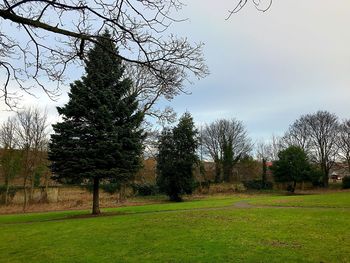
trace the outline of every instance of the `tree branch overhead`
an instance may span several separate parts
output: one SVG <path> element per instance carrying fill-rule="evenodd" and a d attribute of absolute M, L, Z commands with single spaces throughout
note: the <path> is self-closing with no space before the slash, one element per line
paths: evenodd
<path fill-rule="evenodd" d="M 14 0 L 10 1 L 4 0 L 0 6 L 0 19 L 3 30 L 0 42 L 0 66 L 8 80 L 2 83 L 2 94 L 7 104 L 12 105 L 13 101 L 9 95 L 15 83 L 20 90 L 29 92 L 33 88 L 25 83 L 27 79 L 34 79 L 37 86 L 41 87 L 50 97 L 56 97 L 60 87 L 54 90 L 49 89 L 43 80 L 55 81 L 58 85 L 63 81 L 68 67 L 72 64 L 85 59 L 85 55 L 92 45 L 98 43 L 102 30 L 108 30 L 119 49 L 119 56 L 124 62 L 140 66 L 156 79 L 166 85 L 179 87 L 178 83 L 182 84 L 193 76 L 201 78 L 207 75 L 208 71 L 202 52 L 203 43 L 191 45 L 187 39 L 165 34 L 172 23 L 180 21 L 171 17 L 171 13 L 182 8 L 183 4 L 177 0 L 136 1 L 120 0 L 109 1 L 95 0 Z M 20 37 L 7 33 L 19 30 Z M 169 79 L 169 71 L 173 76 Z"/>

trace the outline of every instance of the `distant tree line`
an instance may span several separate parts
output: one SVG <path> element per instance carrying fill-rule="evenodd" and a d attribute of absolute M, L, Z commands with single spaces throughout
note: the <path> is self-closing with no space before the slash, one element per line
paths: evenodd
<path fill-rule="evenodd" d="M 303 115 L 292 123 L 282 137 L 278 137 L 274 136 L 270 144 L 262 143 L 257 143 L 257 155 L 271 161 L 277 161 L 280 157 L 278 153 L 292 146 L 300 148 L 305 154 L 310 163 L 320 170 L 320 185 L 327 187 L 329 181 L 330 171 L 334 166 L 336 162 L 346 162 L 350 173 L 350 120 L 346 120 L 340 121 L 336 115 L 326 111 L 318 111 L 314 113 Z"/>

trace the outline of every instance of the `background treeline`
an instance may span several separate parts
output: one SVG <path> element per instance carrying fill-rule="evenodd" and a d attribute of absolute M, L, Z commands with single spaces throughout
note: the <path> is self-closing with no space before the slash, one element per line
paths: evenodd
<path fill-rule="evenodd" d="M 253 143 L 243 122 L 236 119 L 219 119 L 196 129 L 192 120 L 194 156 L 187 169 L 180 159 L 184 154 L 179 152 L 177 157 L 174 150 L 170 150 L 174 145 L 163 147 L 162 142 L 170 143 L 173 134 L 181 134 L 181 132 L 174 133 L 178 127 L 166 128 L 161 132 L 149 132 L 144 141 L 144 159 L 155 159 L 155 166 L 150 169 L 146 166 L 127 184 L 137 193 L 143 195 L 156 194 L 160 192 L 167 192 L 164 186 L 168 181 L 160 180 L 162 172 L 161 166 L 169 166 L 176 180 L 179 184 L 180 193 L 190 193 L 197 187 L 207 187 L 211 184 L 236 181 L 242 182 L 246 188 L 255 189 L 271 189 L 274 182 L 290 183 L 290 190 L 294 191 L 296 182 L 310 182 L 315 186 L 327 187 L 330 177 L 330 172 L 338 162 L 345 165 L 350 173 L 350 120 L 341 120 L 334 114 L 324 111 L 319 111 L 312 114 L 303 115 L 291 124 L 283 136 L 272 136 L 269 142 L 259 142 Z M 46 112 L 37 108 L 27 108 L 15 114 L 2 123 L 0 131 L 1 153 L 1 172 L 4 182 L 0 190 L 3 198 L 2 202 L 8 204 L 18 188 L 24 190 L 24 207 L 33 200 L 33 192 L 35 187 L 40 185 L 44 189 L 54 182 L 50 180 L 51 174 L 47 157 L 47 148 L 50 131 Z M 280 156 L 291 147 L 297 147 L 292 156 L 305 156 L 305 161 L 308 165 L 303 174 L 295 177 L 285 172 L 281 175 L 275 168 Z M 113 195 L 125 186 L 117 182 L 100 185 Z M 177 176 L 186 170 L 188 185 L 182 185 Z M 156 160 L 169 160 L 169 156 L 164 155 L 164 151 L 170 153 L 177 162 L 163 162 L 157 165 Z M 143 169 L 149 173 L 153 180 L 142 180 Z M 349 179 L 345 176 L 343 180 L 345 188 L 349 183 Z M 188 112 L 181 119 L 193 119 Z M 179 197 L 173 194 L 173 200 Z"/>

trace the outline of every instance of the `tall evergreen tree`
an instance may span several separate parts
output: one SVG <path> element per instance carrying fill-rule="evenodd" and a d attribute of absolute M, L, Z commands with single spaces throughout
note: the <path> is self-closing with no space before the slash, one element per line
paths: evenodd
<path fill-rule="evenodd" d="M 193 119 L 189 113 L 185 113 L 180 119 L 178 125 L 171 130 L 169 129 L 165 129 L 160 137 L 159 150 L 157 161 L 157 167 L 158 175 L 157 182 L 160 189 L 168 195 L 172 201 L 182 201 L 181 194 L 188 194 L 192 193 L 194 186 L 194 179 L 193 172 L 194 164 L 198 162 L 198 158 L 196 152 L 199 143 L 198 138 L 198 132 L 194 125 Z"/>
<path fill-rule="evenodd" d="M 110 34 L 106 31 L 88 54 L 85 69 L 86 73 L 81 79 L 71 84 L 71 90 L 69 94 L 69 102 L 63 107 L 56 108 L 64 121 L 53 125 L 54 133 L 51 137 L 51 142 L 49 146 L 49 158 L 52 162 L 53 179 L 66 183 L 79 183 L 86 182 L 93 183 L 93 214 L 99 214 L 99 186 L 101 181 L 106 182 L 110 181 L 127 182 L 140 166 L 140 156 L 142 152 L 142 146 L 143 132 L 140 126 L 143 119 L 143 114 L 137 111 L 136 95 L 128 95 L 131 87 L 131 80 L 123 78 L 124 69 L 119 58 L 110 54 L 110 50 L 118 52 L 110 37 Z"/>

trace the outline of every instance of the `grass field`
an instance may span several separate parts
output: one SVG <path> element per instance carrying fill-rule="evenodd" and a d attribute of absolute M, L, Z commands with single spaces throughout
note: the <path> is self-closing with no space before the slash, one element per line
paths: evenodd
<path fill-rule="evenodd" d="M 260 195 L 219 196 L 181 203 L 169 203 L 108 209 L 103 210 L 108 216 L 84 218 L 88 211 L 72 211 L 0 216 L 0 262 L 350 262 L 350 191 L 330 194 L 286 196 Z"/>

